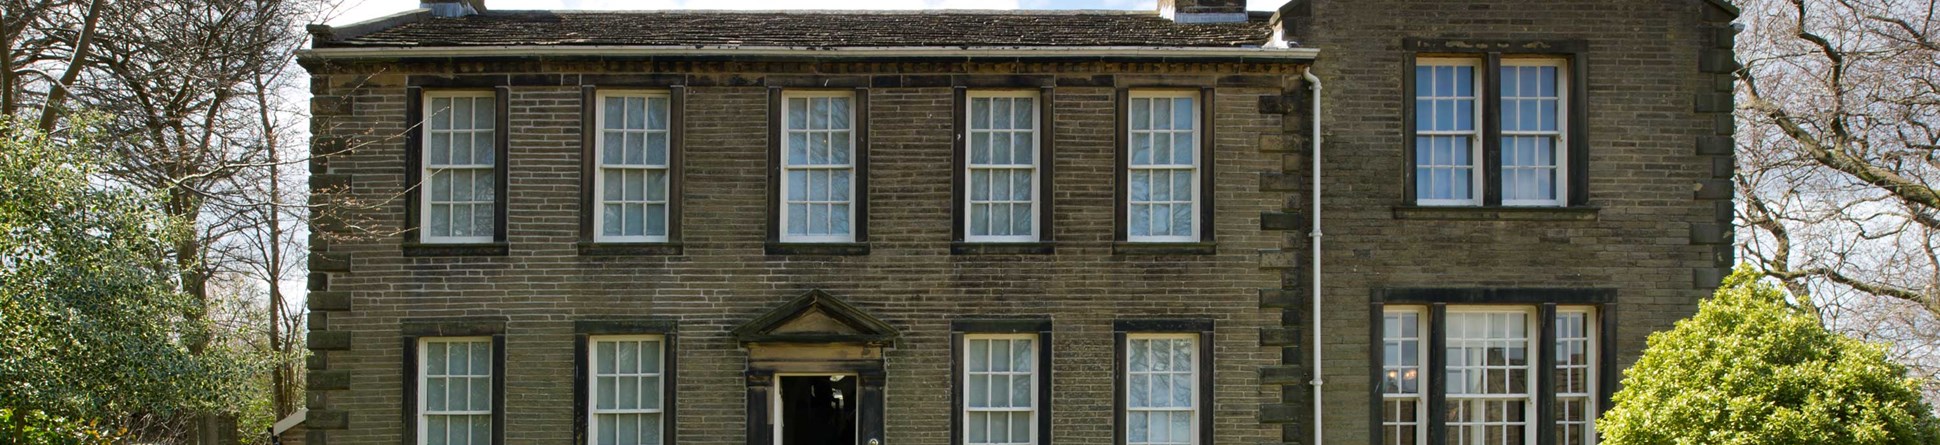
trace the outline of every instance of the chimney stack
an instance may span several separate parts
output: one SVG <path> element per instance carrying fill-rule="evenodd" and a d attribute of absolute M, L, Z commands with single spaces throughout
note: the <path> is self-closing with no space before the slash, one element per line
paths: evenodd
<path fill-rule="evenodd" d="M 486 11 L 484 0 L 421 0 L 420 8 L 429 9 L 433 17 L 460 17 L 472 15 Z"/>
<path fill-rule="evenodd" d="M 1236 23 L 1248 21 L 1245 0 L 1158 0 L 1158 8 L 1160 15 L 1179 23 Z"/>

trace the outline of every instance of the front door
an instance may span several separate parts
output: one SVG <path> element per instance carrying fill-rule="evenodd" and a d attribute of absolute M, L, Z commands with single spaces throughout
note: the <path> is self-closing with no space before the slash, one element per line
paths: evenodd
<path fill-rule="evenodd" d="M 858 407 L 861 403 L 855 375 L 778 375 L 775 379 L 774 417 L 776 445 L 857 445 Z"/>
<path fill-rule="evenodd" d="M 900 332 L 878 318 L 817 289 L 808 292 L 739 326 L 733 331 L 747 353 L 746 369 L 747 445 L 883 445 L 885 394 L 884 352 L 893 347 Z"/>

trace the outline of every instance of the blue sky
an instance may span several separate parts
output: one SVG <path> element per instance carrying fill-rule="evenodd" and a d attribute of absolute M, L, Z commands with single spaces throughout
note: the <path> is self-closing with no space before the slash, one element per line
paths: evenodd
<path fill-rule="evenodd" d="M 569 9 L 602 10 L 701 9 L 1019 9 L 1090 9 L 1153 10 L 1157 0 L 823 0 L 801 1 L 751 0 L 485 0 L 491 9 Z M 333 24 L 345 24 L 377 17 L 417 6 L 416 0 L 346 0 L 344 10 L 329 22 Z M 1273 10 L 1287 0 L 1249 0 L 1249 10 Z"/>

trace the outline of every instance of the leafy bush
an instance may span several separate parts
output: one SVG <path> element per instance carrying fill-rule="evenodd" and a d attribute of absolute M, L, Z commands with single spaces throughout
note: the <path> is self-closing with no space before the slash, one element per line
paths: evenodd
<path fill-rule="evenodd" d="M 0 409 L 9 409 L 9 423 L 19 432 L 32 425 L 74 425 L 69 419 L 87 419 L 120 427 L 140 419 L 179 418 L 199 413 L 233 412 L 250 393 L 248 381 L 262 369 L 238 348 L 222 344 L 193 346 L 187 339 L 205 337 L 214 329 L 196 315 L 205 308 L 195 299 L 177 290 L 178 269 L 168 255 L 185 226 L 159 214 L 156 198 L 112 185 L 98 174 L 111 160 L 82 136 L 54 140 L 0 120 Z M 39 428 L 57 433 L 71 430 Z"/>
<path fill-rule="evenodd" d="M 121 430 L 110 430 L 94 421 L 82 421 L 50 415 L 39 410 L 19 411 L 7 408 L 0 408 L 0 444 L 15 445 L 107 445 L 125 441 Z"/>
<path fill-rule="evenodd" d="M 1810 310 L 1789 301 L 1781 290 L 1759 281 L 1760 276 L 1742 267 L 1690 318 L 1678 322 L 1673 330 L 1652 334 L 1641 359 L 1625 373 L 1623 388 L 1614 395 L 1615 406 L 1597 422 L 1609 445 L 1731 444 L 1736 445 L 1778 444 L 1905 445 L 1940 443 L 1940 424 L 1922 400 L 1917 382 L 1905 377 L 1905 367 L 1889 362 L 1882 349 L 1826 330 Z"/>

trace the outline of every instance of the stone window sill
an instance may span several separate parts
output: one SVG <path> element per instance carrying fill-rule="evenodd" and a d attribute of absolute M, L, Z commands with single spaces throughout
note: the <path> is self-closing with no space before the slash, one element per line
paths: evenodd
<path fill-rule="evenodd" d="M 1055 244 L 1046 241 L 1034 242 L 959 242 L 952 243 L 951 250 L 954 255 L 1047 255 L 1055 253 Z"/>
<path fill-rule="evenodd" d="M 509 244 L 504 242 L 453 244 L 431 244 L 415 242 L 408 242 L 400 246 L 404 257 L 448 257 L 471 256 L 507 256 L 509 252 Z"/>
<path fill-rule="evenodd" d="M 657 243 L 606 243 L 582 242 L 577 244 L 578 254 L 582 256 L 674 256 L 683 254 L 683 245 L 677 242 Z"/>
<path fill-rule="evenodd" d="M 1598 219 L 1599 207 L 1582 206 L 1572 207 L 1520 207 L 1498 206 L 1397 206 L 1393 208 L 1393 219 L 1410 220 L 1456 220 L 1479 221 L 1594 221 Z"/>
<path fill-rule="evenodd" d="M 767 255 L 810 255 L 833 256 L 862 256 L 870 254 L 870 247 L 868 243 L 793 243 L 769 242 L 765 244 L 765 251 Z"/>
<path fill-rule="evenodd" d="M 1213 255 L 1218 253 L 1217 244 L 1213 242 L 1136 242 L 1118 241 L 1113 243 L 1113 253 L 1117 255 Z"/>

